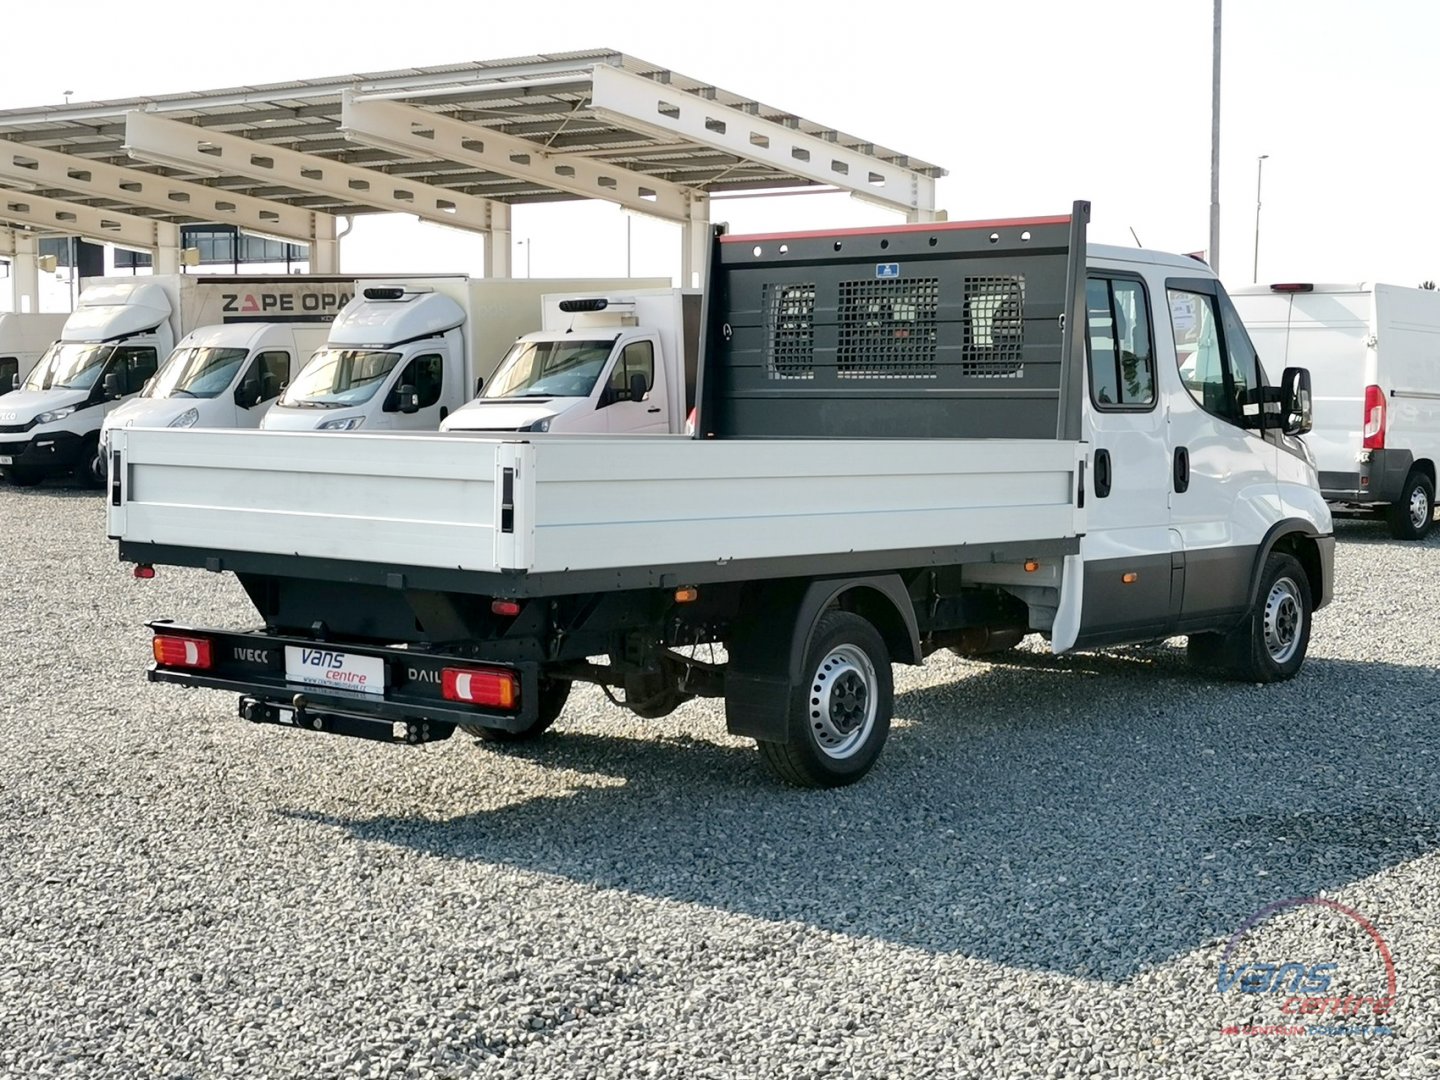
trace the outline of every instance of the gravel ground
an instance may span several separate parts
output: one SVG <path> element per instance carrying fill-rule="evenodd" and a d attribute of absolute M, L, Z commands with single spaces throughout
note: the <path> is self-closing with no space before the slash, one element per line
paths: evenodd
<path fill-rule="evenodd" d="M 1392 543 L 1378 523 L 1339 523 L 1338 601 L 1320 615 L 1303 676 L 1276 688 L 1214 683 L 1189 673 L 1175 644 L 1056 659 L 1036 650 L 995 665 L 936 657 L 922 670 L 897 668 L 896 727 L 876 772 L 854 789 L 814 793 L 777 788 L 713 704 L 692 703 L 663 721 L 639 721 L 585 690 L 542 744 L 517 752 L 458 738 L 420 749 L 246 726 L 229 695 L 147 685 L 148 617 L 249 626 L 252 614 L 231 578 L 162 567 L 155 581 L 137 582 L 116 561 L 96 495 L 56 486 L 0 492 L 5 591 L 0 619 L 0 1075 L 20 1077 L 439 1077 L 1420 1076 L 1440 1070 L 1440 808 L 1433 779 L 1440 654 L 1440 535 L 1421 546 Z M 1321 895 L 1368 918 L 1393 955 L 1399 990 L 1386 1035 L 1226 1036 L 1226 1025 L 1279 1022 L 1281 996 L 1216 990 L 1224 943 L 1253 912 L 1274 901 Z M 1230 959 L 1335 963 L 1347 986 L 1378 984 L 1377 951 L 1350 918 L 1307 904 L 1262 921 Z"/>

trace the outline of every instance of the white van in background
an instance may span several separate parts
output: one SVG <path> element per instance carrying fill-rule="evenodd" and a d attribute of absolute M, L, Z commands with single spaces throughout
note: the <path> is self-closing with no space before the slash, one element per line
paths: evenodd
<path fill-rule="evenodd" d="M 105 444 L 110 430 L 116 427 L 156 427 L 257 428 L 266 410 L 313 353 L 324 344 L 329 326 L 288 323 L 232 323 L 200 328 L 185 336 L 141 393 L 105 417 L 100 443 Z"/>
<path fill-rule="evenodd" d="M 1433 527 L 1437 464 L 1440 460 L 1440 292 L 1385 284 L 1323 284 L 1295 283 L 1236 288 L 1230 295 L 1263 360 L 1273 369 L 1297 365 L 1310 369 L 1314 396 L 1313 428 L 1305 439 L 1315 458 L 1322 494 L 1334 504 L 1383 512 L 1396 539 L 1421 539 Z"/>
<path fill-rule="evenodd" d="M 581 433 L 680 434 L 695 398 L 701 295 L 696 289 L 658 289 L 596 295 L 556 294 L 542 297 L 543 329 L 520 337 L 476 398 L 454 412 L 440 426 L 441 431 L 548 431 Z"/>

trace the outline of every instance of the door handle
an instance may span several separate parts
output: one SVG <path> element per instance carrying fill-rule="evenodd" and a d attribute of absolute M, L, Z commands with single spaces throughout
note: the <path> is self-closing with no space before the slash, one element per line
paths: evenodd
<path fill-rule="evenodd" d="M 1173 459 L 1173 480 L 1175 493 L 1185 493 L 1188 489 L 1190 478 L 1190 465 L 1187 447 L 1175 447 Z"/>
<path fill-rule="evenodd" d="M 1097 449 L 1095 453 L 1094 466 L 1094 490 L 1097 498 L 1105 498 L 1110 494 L 1112 483 L 1112 471 L 1111 458 L 1107 449 Z"/>
<path fill-rule="evenodd" d="M 647 413 L 654 414 L 661 412 L 661 408 L 657 406 L 658 407 L 652 407 L 647 409 Z"/>

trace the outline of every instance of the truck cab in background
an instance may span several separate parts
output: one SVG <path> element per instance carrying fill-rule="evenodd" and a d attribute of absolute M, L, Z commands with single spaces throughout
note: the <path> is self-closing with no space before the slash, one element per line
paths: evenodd
<path fill-rule="evenodd" d="M 479 379 L 489 375 L 507 345 L 540 319 L 540 296 L 557 288 L 590 289 L 654 284 L 650 281 L 607 280 L 479 279 L 439 276 L 367 282 L 334 320 L 325 347 L 316 353 L 261 422 L 265 430 L 374 431 L 434 431 L 468 399 Z"/>
<path fill-rule="evenodd" d="M 1311 371 L 1314 391 L 1314 427 L 1305 440 L 1315 460 L 1322 495 L 1338 508 L 1383 514 L 1396 539 L 1417 540 L 1429 534 L 1434 522 L 1437 465 L 1440 461 L 1440 292 L 1374 283 L 1348 284 L 1288 283 L 1233 289 L 1232 298 L 1262 357 L 1287 365 L 1303 365 Z"/>
<path fill-rule="evenodd" d="M 62 332 L 68 314 L 0 313 L 0 397 L 19 389 L 35 364 Z"/>
<path fill-rule="evenodd" d="M 0 409 L 0 469 L 15 485 L 28 486 L 56 474 L 75 470 L 91 485 L 104 484 L 104 465 L 98 455 L 99 432 L 105 415 L 123 398 L 138 393 L 173 347 L 175 310 L 164 287 L 139 280 L 132 284 L 94 285 L 81 294 L 77 308 L 65 322 L 61 335 L 36 365 L 18 392 L 7 395 Z"/>
<path fill-rule="evenodd" d="M 479 395 L 440 424 L 442 431 L 514 431 L 653 434 L 680 433 L 694 400 L 701 300 L 698 290 L 671 289 L 588 296 L 547 295 L 543 299 L 543 329 L 517 339 Z"/>
<path fill-rule="evenodd" d="M 263 415 L 307 359 L 325 340 L 328 327 L 289 323 L 235 323 L 200 328 L 186 335 L 138 396 L 125 402 L 107 416 L 102 427 L 101 446 L 115 427 L 153 427 L 258 428 Z"/>

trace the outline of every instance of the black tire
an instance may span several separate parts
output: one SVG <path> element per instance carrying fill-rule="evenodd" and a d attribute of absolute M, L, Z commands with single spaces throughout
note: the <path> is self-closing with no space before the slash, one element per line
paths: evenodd
<path fill-rule="evenodd" d="M 1400 498 L 1387 509 L 1386 516 L 1392 537 L 1401 540 L 1419 540 L 1424 538 L 1433 526 L 1434 512 L 1434 485 L 1425 474 L 1413 470 L 1407 477 Z"/>
<path fill-rule="evenodd" d="M 520 730 L 511 730 L 489 727 L 476 723 L 462 723 L 458 725 L 461 730 L 483 741 L 495 743 L 517 743 L 537 739 L 554 724 L 562 712 L 571 690 L 571 682 L 567 680 L 542 679 L 540 683 L 540 700 L 538 716 L 529 726 Z"/>
<path fill-rule="evenodd" d="M 88 441 L 82 452 L 81 463 L 75 467 L 76 476 L 84 487 L 92 489 L 103 489 L 108 481 L 108 465 L 100 450 L 98 436 L 92 441 Z"/>
<path fill-rule="evenodd" d="M 1187 649 L 1190 660 L 1198 666 L 1218 669 L 1235 678 L 1256 683 L 1283 681 L 1293 677 L 1300 669 L 1307 653 L 1313 607 L 1308 577 L 1297 559 L 1286 553 L 1272 553 L 1265 562 L 1254 607 L 1241 624 L 1227 634 L 1209 633 L 1191 635 Z"/>
<path fill-rule="evenodd" d="M 36 486 L 44 480 L 45 474 L 40 471 L 21 468 L 13 468 L 5 474 L 11 486 L 26 488 Z"/>
<path fill-rule="evenodd" d="M 889 655 L 882 637 L 868 621 L 850 612 L 834 610 L 824 613 L 815 626 L 802 668 L 808 674 L 805 683 L 790 689 L 789 718 L 790 738 L 784 742 L 757 741 L 761 758 L 778 779 L 797 787 L 830 788 L 851 784 L 863 777 L 874 766 L 888 735 L 893 707 L 893 679 Z"/>

